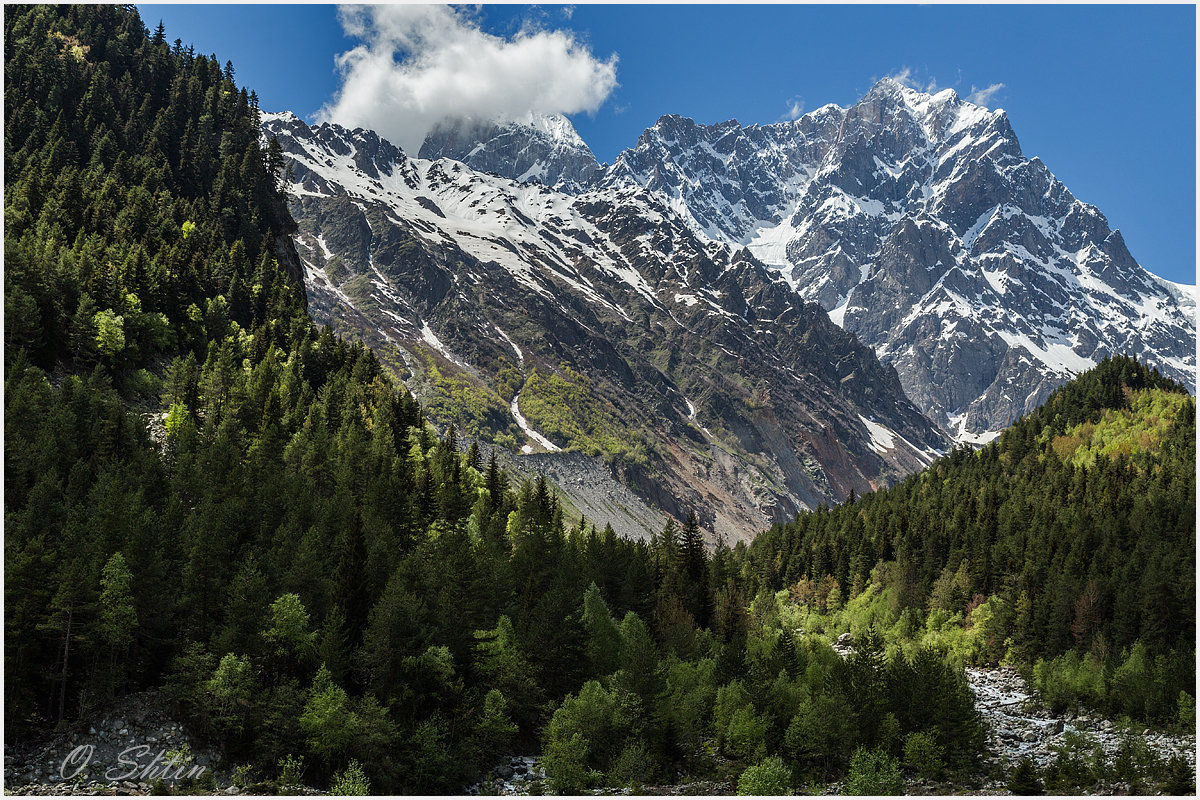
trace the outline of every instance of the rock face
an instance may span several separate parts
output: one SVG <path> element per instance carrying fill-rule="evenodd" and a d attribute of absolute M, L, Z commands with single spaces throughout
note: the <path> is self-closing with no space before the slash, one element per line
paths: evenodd
<path fill-rule="evenodd" d="M 849 632 L 844 632 L 838 636 L 836 640 L 831 646 L 835 653 L 844 658 L 854 652 L 854 642 L 853 635 Z"/>
<path fill-rule="evenodd" d="M 625 538 L 649 540 L 651 533 L 661 531 L 666 523 L 666 517 L 649 506 L 628 487 L 614 478 L 601 459 L 576 452 L 548 452 L 529 454 L 514 458 L 516 470 L 521 471 L 532 479 L 542 474 L 564 492 L 578 511 L 601 530 L 610 525 L 616 534 Z"/>
<path fill-rule="evenodd" d="M 365 340 L 404 377 L 433 419 L 456 422 L 462 431 L 527 454 L 568 448 L 603 457 L 613 476 L 653 507 L 680 518 L 694 509 L 711 536 L 737 540 L 806 509 L 886 484 L 928 463 L 949 441 L 907 399 L 896 374 L 814 304 L 803 300 L 748 251 L 700 238 L 661 197 L 638 186 L 604 188 L 576 195 L 483 173 L 457 161 L 411 158 L 371 132 L 327 125 L 311 128 L 291 114 L 264 115 L 264 133 L 278 137 L 292 170 L 291 206 L 311 309 L 317 320 Z"/>
<path fill-rule="evenodd" d="M 544 794 L 550 785 L 539 756 L 510 756 L 497 766 L 482 780 L 466 788 L 463 793 L 467 795 L 500 795 L 504 796 L 519 795 Z"/>
<path fill-rule="evenodd" d="M 166 696 L 157 689 L 128 694 L 110 702 L 86 720 L 72 723 L 45 738 L 17 743 L 6 743 L 4 758 L 4 789 L 6 794 L 49 796 L 138 795 L 164 794 L 166 789 L 182 794 L 243 795 L 274 793 L 280 786 L 260 780 L 265 776 L 246 773 L 227 762 L 221 748 L 201 745 L 202 740 L 174 717 Z M 289 794 L 310 796 L 324 794 L 308 785 L 283 787 Z"/>
<path fill-rule="evenodd" d="M 149 794 L 154 780 L 161 779 L 174 786 L 180 777 L 199 777 L 208 772 L 223 786 L 226 779 L 213 773 L 220 760 L 220 752 L 199 748 L 187 730 L 167 713 L 165 701 L 157 690 L 124 696 L 88 722 L 78 724 L 55 734 L 47 740 L 26 743 L 5 751 L 5 784 L 8 791 L 29 794 L 62 794 L 110 792 L 125 794 Z"/>
<path fill-rule="evenodd" d="M 1195 390 L 1195 287 L 1179 287 L 1142 270 L 1099 210 L 1076 199 L 1038 158 L 1026 159 L 1006 115 L 962 101 L 951 89 L 929 96 L 884 78 L 854 107 L 825 106 L 793 122 L 745 127 L 733 121 L 707 127 L 675 116 L 663 117 L 604 172 L 604 186 L 641 185 L 661 195 L 697 231 L 714 240 L 746 246 L 765 263 L 781 272 L 800 295 L 821 305 L 839 325 L 852 332 L 897 370 L 910 397 L 927 415 L 965 441 L 983 441 L 1041 403 L 1052 389 L 1111 354 L 1131 354 Z"/>

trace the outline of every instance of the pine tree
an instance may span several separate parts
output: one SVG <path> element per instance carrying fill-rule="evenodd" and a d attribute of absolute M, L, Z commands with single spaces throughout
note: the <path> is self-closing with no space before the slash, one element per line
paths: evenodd
<path fill-rule="evenodd" d="M 583 604 L 583 624 L 587 634 L 587 653 L 591 668 L 591 678 L 601 678 L 609 675 L 617 669 L 621 644 L 621 635 L 616 624 L 613 620 L 596 584 L 591 583 L 584 595 Z"/>
<path fill-rule="evenodd" d="M 681 543 L 683 572 L 686 576 L 685 598 L 689 610 L 701 628 L 708 627 L 709 619 L 708 601 L 709 595 L 707 576 L 707 563 L 703 538 L 700 532 L 698 519 L 693 511 L 689 511 L 682 530 Z"/>

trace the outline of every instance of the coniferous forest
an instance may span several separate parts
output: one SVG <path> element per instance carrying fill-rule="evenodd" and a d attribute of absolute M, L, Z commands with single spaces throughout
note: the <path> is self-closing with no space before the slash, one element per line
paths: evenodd
<path fill-rule="evenodd" d="M 1115 357 L 1054 393 L 1045 405 L 978 452 L 959 448 L 893 488 L 800 516 L 736 547 L 707 552 L 695 516 L 640 543 L 567 517 L 547 481 L 517 481 L 454 433 L 427 425 L 417 403 L 363 345 L 342 340 L 310 321 L 283 194 L 279 145 L 259 140 L 257 96 L 237 83 L 234 65 L 148 30 L 133 8 L 109 6 L 5 6 L 5 53 L 5 735 L 10 742 L 34 738 L 93 713 L 119 695 L 158 686 L 187 725 L 269 786 L 288 768 L 322 790 L 351 777 L 372 793 L 459 793 L 508 753 L 542 753 L 551 792 L 721 779 L 748 791 L 779 793 L 845 777 L 892 776 L 899 767 L 967 779 L 978 766 L 986 735 L 961 666 L 1016 663 L 1052 705 L 1097 709 L 1154 726 L 1195 726 L 1195 402 L 1184 389 L 1130 360 Z M 841 658 L 828 642 L 844 630 L 854 633 L 854 653 Z"/>

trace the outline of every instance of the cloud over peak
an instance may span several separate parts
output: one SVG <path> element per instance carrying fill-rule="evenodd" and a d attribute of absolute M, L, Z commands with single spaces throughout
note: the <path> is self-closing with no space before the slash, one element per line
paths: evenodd
<path fill-rule="evenodd" d="M 596 112 L 616 86 L 616 54 L 601 61 L 569 31 L 524 28 L 509 39 L 485 33 L 468 13 L 444 5 L 392 5 L 384 6 L 345 6 L 338 13 L 345 32 L 361 43 L 336 59 L 342 82 L 336 96 L 318 112 L 318 120 L 372 129 L 415 155 L 428 132 L 441 121 L 454 118 L 512 120 L 530 114 Z"/>
<path fill-rule="evenodd" d="M 786 104 L 786 111 L 779 119 L 779 121 L 794 121 L 802 116 L 805 108 L 805 104 L 803 99 L 797 95 L 789 99 Z"/>
<path fill-rule="evenodd" d="M 1005 83 L 995 83 L 983 88 L 978 88 L 972 85 L 970 94 L 968 96 L 967 100 L 976 105 L 989 107 L 993 98 L 1005 87 Z"/>

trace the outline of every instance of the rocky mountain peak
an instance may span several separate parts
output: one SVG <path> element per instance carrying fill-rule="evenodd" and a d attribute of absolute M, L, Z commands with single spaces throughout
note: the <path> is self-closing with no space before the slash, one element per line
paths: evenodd
<path fill-rule="evenodd" d="M 1130 353 L 1194 387 L 1195 322 L 1188 290 L 1177 293 L 1141 268 L 1100 210 L 1076 199 L 1039 158 L 1026 159 L 1006 113 L 967 102 L 950 89 L 928 94 L 886 77 L 849 109 L 826 105 L 793 121 L 760 126 L 702 125 L 675 115 L 664 116 L 604 173 L 604 186 L 634 183 L 661 195 L 703 237 L 747 248 L 786 279 L 802 297 L 816 302 L 897 370 L 910 396 L 930 416 L 965 441 L 984 441 L 1041 402 L 1051 389 L 1110 354 Z"/>
<path fill-rule="evenodd" d="M 516 124 L 531 128 L 569 147 L 590 150 L 577 132 L 568 118 L 561 114 L 553 114 L 547 115 L 534 112 L 530 112 L 514 121 Z"/>
<path fill-rule="evenodd" d="M 428 135 L 419 152 L 419 157 L 428 159 L 447 158 L 462 162 L 474 169 L 518 181 L 530 181 L 576 193 L 582 191 L 603 169 L 568 119 L 561 114 L 547 115 L 530 112 L 510 120 L 480 120 L 461 118 L 444 121 Z"/>

